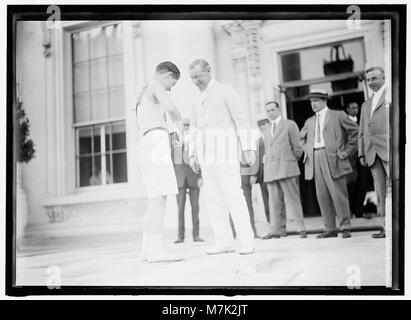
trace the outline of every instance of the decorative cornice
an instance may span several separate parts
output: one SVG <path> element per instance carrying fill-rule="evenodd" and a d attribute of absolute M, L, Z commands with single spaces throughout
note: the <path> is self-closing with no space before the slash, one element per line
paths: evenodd
<path fill-rule="evenodd" d="M 135 21 L 137 22 L 133 22 L 132 27 L 132 36 L 133 38 L 140 37 L 142 32 L 141 29 L 141 21 Z"/>

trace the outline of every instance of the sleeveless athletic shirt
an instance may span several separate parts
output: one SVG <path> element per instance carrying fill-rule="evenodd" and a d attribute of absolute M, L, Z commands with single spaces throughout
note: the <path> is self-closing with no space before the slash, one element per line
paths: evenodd
<path fill-rule="evenodd" d="M 167 129 L 165 108 L 158 103 L 154 103 L 148 100 L 145 95 L 145 91 L 148 86 L 154 82 L 150 81 L 144 85 L 139 94 L 137 101 L 136 108 L 137 122 L 139 127 L 142 134 L 148 130 L 159 127 L 163 128 L 167 130 Z"/>

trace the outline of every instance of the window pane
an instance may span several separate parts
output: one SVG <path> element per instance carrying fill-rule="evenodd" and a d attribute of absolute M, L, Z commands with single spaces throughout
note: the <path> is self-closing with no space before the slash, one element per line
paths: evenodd
<path fill-rule="evenodd" d="M 106 42 L 105 35 L 103 31 L 103 28 L 95 28 L 90 31 L 90 58 L 93 59 L 106 56 L 107 54 Z"/>
<path fill-rule="evenodd" d="M 122 52 L 122 29 L 121 24 L 103 27 L 99 27 L 88 31 L 77 32 L 72 34 L 72 41 L 73 59 L 72 70 L 73 74 L 74 122 L 85 122 L 97 120 L 107 119 L 115 117 L 123 117 L 125 113 L 123 57 Z"/>
<path fill-rule="evenodd" d="M 101 146 L 100 148 L 101 142 L 100 126 L 94 126 L 94 130 L 93 128 L 94 134 L 94 153 L 100 153 L 101 151 Z"/>
<path fill-rule="evenodd" d="M 79 139 L 79 155 L 85 154 L 89 154 L 92 152 L 91 133 L 91 127 L 85 127 L 87 128 L 83 128 L 79 129 L 79 135 L 78 133 Z"/>
<path fill-rule="evenodd" d="M 88 45 L 88 33 L 89 32 L 85 31 L 84 32 L 80 32 L 72 34 L 73 43 L 73 57 L 75 62 L 84 61 L 88 60 L 89 58 Z"/>
<path fill-rule="evenodd" d="M 127 182 L 127 168 L 126 153 L 120 153 L 118 154 L 114 154 L 112 155 L 113 159 L 113 183 L 116 183 Z"/>
<path fill-rule="evenodd" d="M 79 160 L 79 173 L 80 181 L 79 185 L 80 187 L 89 186 L 90 184 L 90 178 L 92 175 L 92 157 L 90 156 L 88 157 L 81 157 Z"/>
<path fill-rule="evenodd" d="M 119 86 L 123 84 L 123 61 L 122 56 L 116 56 L 108 58 L 109 76 L 109 86 L 111 87 L 115 86 Z"/>
<path fill-rule="evenodd" d="M 96 91 L 93 91 L 91 95 L 91 114 L 92 120 L 107 119 L 108 117 L 108 106 L 107 91 L 105 90 L 100 90 Z"/>
<path fill-rule="evenodd" d="M 88 63 L 86 62 L 81 62 L 83 63 L 79 63 L 74 66 L 74 93 L 84 92 L 88 92 L 89 90 L 89 76 Z"/>
<path fill-rule="evenodd" d="M 111 144 L 110 138 L 111 132 L 111 124 L 107 124 L 105 127 L 105 134 L 106 134 L 105 138 L 106 152 L 112 151 L 110 150 L 112 149 Z"/>
<path fill-rule="evenodd" d="M 110 26 L 106 28 L 106 33 L 108 40 L 108 54 L 111 55 L 118 54 L 122 52 L 122 26 L 123 25 L 120 24 L 116 25 Z"/>
<path fill-rule="evenodd" d="M 110 155 L 107 155 L 105 156 L 106 160 L 106 184 L 111 184 L 113 183 L 112 174 L 110 159 Z"/>
<path fill-rule="evenodd" d="M 127 149 L 126 148 L 126 141 L 125 128 L 125 124 L 124 122 L 122 123 L 113 123 L 112 126 L 112 136 L 113 150 Z"/>
<path fill-rule="evenodd" d="M 107 63 L 106 59 L 102 59 L 98 60 L 92 61 L 90 63 L 91 84 L 91 88 L 94 89 L 99 89 L 106 88 L 108 87 L 107 80 Z"/>
<path fill-rule="evenodd" d="M 110 117 L 121 117 L 125 115 L 125 110 L 124 105 L 125 107 L 124 94 L 124 88 L 122 87 L 119 87 L 115 88 L 111 88 L 109 91 L 109 99 L 110 97 L 109 103 L 110 113 Z"/>
<path fill-rule="evenodd" d="M 75 122 L 81 122 L 90 121 L 90 109 L 89 92 L 85 93 L 79 94 L 74 97 L 75 113 Z"/>
<path fill-rule="evenodd" d="M 100 185 L 102 184 L 101 175 L 101 156 L 95 156 L 94 159 L 94 172 L 91 173 L 89 177 L 89 185 Z"/>

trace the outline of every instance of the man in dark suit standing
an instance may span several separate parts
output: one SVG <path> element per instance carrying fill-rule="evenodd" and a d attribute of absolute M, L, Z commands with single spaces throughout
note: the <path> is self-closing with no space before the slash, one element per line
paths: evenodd
<path fill-rule="evenodd" d="M 301 131 L 300 135 L 301 143 L 305 153 L 303 162 L 305 166 L 305 179 L 310 180 L 314 177 L 317 198 L 325 227 L 325 231 L 316 238 L 321 238 L 338 237 L 338 232 L 335 217 L 338 217 L 343 239 L 351 237 L 350 226 L 350 212 L 346 180 L 346 175 L 352 172 L 352 168 L 348 158 L 357 150 L 358 127 L 348 116 L 344 111 L 332 110 L 327 107 L 328 94 L 324 89 L 312 90 L 309 96 L 311 105 L 315 115 L 307 119 Z"/>
<path fill-rule="evenodd" d="M 266 131 L 265 146 L 264 180 L 267 184 L 269 194 L 270 222 L 271 231 L 262 239 L 281 238 L 282 224 L 284 220 L 281 214 L 282 212 L 282 205 L 284 202 L 286 214 L 294 217 L 297 223 L 297 231 L 302 239 L 307 237 L 304 222 L 299 189 L 297 179 L 300 174 L 298 163 L 303 151 L 299 143 L 299 132 L 297 124 L 294 121 L 282 118 L 281 114 L 281 110 L 277 102 L 271 101 L 266 104 L 266 110 L 271 122 L 270 131 Z"/>
<path fill-rule="evenodd" d="M 268 197 L 268 191 L 266 183 L 264 181 L 264 163 L 265 147 L 264 138 L 260 137 L 257 141 L 258 153 L 258 161 L 259 165 L 257 174 L 253 177 L 251 177 L 251 183 L 253 184 L 255 183 L 260 185 L 264 207 L 266 218 L 268 223 L 270 220 L 269 208 Z M 257 124 L 263 136 L 266 129 L 269 125 L 269 120 L 265 115 L 257 119 Z"/>
<path fill-rule="evenodd" d="M 363 212 L 362 207 L 366 192 L 366 185 L 363 184 L 363 180 L 360 178 L 360 174 L 361 166 L 358 166 L 357 163 L 359 164 L 358 157 L 358 152 L 356 152 L 349 156 L 349 160 L 353 170 L 350 174 L 347 175 L 347 187 L 348 193 L 351 212 L 353 216 L 359 217 L 363 217 Z M 358 116 L 359 108 L 358 104 L 355 102 L 350 102 L 345 109 L 349 117 L 354 123 L 358 124 L 359 120 Z"/>
<path fill-rule="evenodd" d="M 378 214 L 383 218 L 381 232 L 371 235 L 375 238 L 385 238 L 385 210 L 386 182 L 389 175 L 389 154 L 388 147 L 389 133 L 388 129 L 389 113 L 389 108 L 387 108 L 385 99 L 386 89 L 384 73 L 383 69 L 378 67 L 374 67 L 366 70 L 366 77 L 368 86 L 373 92 L 373 96 L 362 105 L 358 142 L 359 146 L 358 155 L 361 165 L 371 168 L 375 188 L 378 198 L 378 206 L 377 208 Z"/>
<path fill-rule="evenodd" d="M 193 171 L 189 164 L 188 147 L 188 138 L 187 134 L 190 129 L 190 119 L 183 119 L 183 133 L 182 142 L 179 146 L 175 143 L 173 144 L 172 157 L 177 181 L 178 191 L 177 197 L 178 213 L 178 237 L 175 243 L 180 243 L 184 242 L 185 234 L 185 221 L 184 217 L 187 189 L 189 194 L 192 211 L 192 221 L 193 225 L 192 234 L 194 242 L 204 242 L 204 240 L 199 237 L 199 196 L 200 188 L 202 185 L 202 180 L 201 173 L 197 173 Z"/>

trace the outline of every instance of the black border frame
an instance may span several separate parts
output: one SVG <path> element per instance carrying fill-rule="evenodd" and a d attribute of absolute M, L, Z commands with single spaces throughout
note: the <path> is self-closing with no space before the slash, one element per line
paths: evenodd
<path fill-rule="evenodd" d="M 194 295 L 224 295 L 229 297 L 237 295 L 297 295 L 404 295 L 404 232 L 405 210 L 404 206 L 405 196 L 405 80 L 406 34 L 406 4 L 397 5 L 359 5 L 362 19 L 391 19 L 392 59 L 392 102 L 400 108 L 393 108 L 391 113 L 393 157 L 392 166 L 393 177 L 392 181 L 393 227 L 393 288 L 377 287 L 362 287 L 358 289 L 349 289 L 345 287 L 174 287 L 144 287 L 124 286 L 120 287 L 66 286 L 53 290 L 40 286 L 14 286 L 15 280 L 15 185 L 14 128 L 14 104 L 16 100 L 15 81 L 15 28 L 17 20 L 45 20 L 51 15 L 46 13 L 48 5 L 7 5 L 7 74 L 7 93 L 6 200 L 6 294 L 10 296 L 47 295 L 153 295 L 161 294 Z M 202 20 L 266 19 L 279 20 L 292 19 L 296 20 L 307 19 L 323 20 L 327 19 L 344 20 L 351 16 L 346 12 L 349 4 L 343 5 L 60 5 L 62 20 Z"/>

